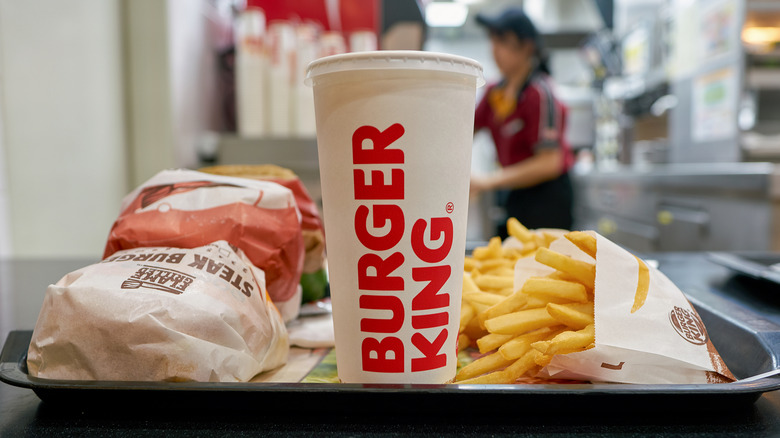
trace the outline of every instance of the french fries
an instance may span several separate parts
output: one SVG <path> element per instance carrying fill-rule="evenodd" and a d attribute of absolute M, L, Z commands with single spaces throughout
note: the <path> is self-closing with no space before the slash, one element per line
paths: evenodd
<path fill-rule="evenodd" d="M 520 309 L 528 303 L 528 296 L 521 291 L 518 291 L 513 293 L 479 314 L 478 316 L 482 325 L 484 325 L 484 321 L 501 315 L 507 313 L 513 312 Z"/>
<path fill-rule="evenodd" d="M 565 255 L 552 251 L 547 248 L 539 248 L 535 257 L 536 261 L 563 272 L 569 276 L 582 283 L 588 290 L 593 290 L 595 283 L 595 264 L 593 264 L 577 260 Z"/>
<path fill-rule="evenodd" d="M 550 278 L 535 277 L 527 280 L 523 285 L 522 292 L 530 296 L 551 300 L 559 299 L 574 302 L 584 303 L 588 301 L 588 295 L 585 288 L 582 284 L 575 282 Z"/>
<path fill-rule="evenodd" d="M 516 337 L 512 335 L 504 335 L 500 334 L 490 333 L 479 338 L 476 342 L 480 353 L 484 354 L 491 351 L 495 350 L 504 345 L 509 341 L 514 339 Z"/>
<path fill-rule="evenodd" d="M 460 370 L 457 375 L 456 380 L 464 380 L 473 378 L 489 372 L 504 368 L 512 363 L 512 361 L 505 359 L 502 355 L 497 352 L 484 356 L 467 365 Z"/>
<path fill-rule="evenodd" d="M 585 303 L 584 306 L 566 305 L 562 305 L 550 302 L 545 309 L 550 316 L 556 321 L 569 327 L 578 330 L 594 323 L 593 303 Z"/>
<path fill-rule="evenodd" d="M 534 309 L 523 310 L 498 316 L 485 321 L 485 327 L 488 332 L 493 333 L 500 334 L 519 335 L 526 332 L 556 324 L 556 319 L 549 314 L 546 308 L 538 308 Z"/>
<path fill-rule="evenodd" d="M 519 358 L 532 348 L 532 344 L 552 338 L 563 331 L 563 329 L 553 329 L 553 327 L 544 327 L 544 328 L 532 331 L 514 338 L 506 342 L 498 348 L 499 353 L 506 359 L 510 360 Z"/>
<path fill-rule="evenodd" d="M 505 298 L 503 295 L 487 292 L 471 292 L 467 293 L 464 293 L 462 298 L 469 302 L 473 305 L 475 304 L 479 305 L 480 304 L 489 306 L 493 306 L 501 302 Z"/>
<path fill-rule="evenodd" d="M 595 259 L 596 255 L 596 239 L 590 235 L 586 233 L 579 231 L 573 231 L 566 234 L 565 238 L 577 246 L 581 250 L 587 254 L 591 257 Z"/>
<path fill-rule="evenodd" d="M 464 284 L 460 327 L 459 350 L 469 341 L 476 345 L 483 356 L 460 369 L 454 383 L 465 384 L 513 383 L 523 376 L 532 376 L 551 361 L 553 356 L 583 351 L 593 347 L 595 342 L 593 293 L 595 285 L 595 264 L 575 259 L 549 249 L 550 244 L 562 235 L 594 260 L 597 252 L 595 237 L 583 232 L 564 232 L 556 230 L 529 230 L 513 217 L 507 221 L 508 234 L 518 241 L 506 245 L 497 237 L 492 238 L 487 246 L 476 248 L 464 264 Z M 522 257 L 533 257 L 538 262 L 555 270 L 549 275 L 529 278 L 521 285 L 514 286 L 514 264 Z M 637 297 L 637 302 L 641 302 L 643 297 Z"/>
<path fill-rule="evenodd" d="M 532 350 L 527 352 L 520 358 L 514 361 L 508 361 L 509 365 L 504 369 L 490 373 L 468 378 L 461 381 L 456 381 L 456 383 L 463 384 L 492 384 L 511 383 L 519 378 L 531 370 L 538 370 L 540 360 L 543 354 L 536 350 Z M 485 358 L 495 355 L 499 355 L 496 353 Z M 481 358 L 473 363 L 477 363 Z"/>
<path fill-rule="evenodd" d="M 474 279 L 475 284 L 482 290 L 500 290 L 513 287 L 513 275 L 507 276 L 486 274 L 480 275 Z"/>
<path fill-rule="evenodd" d="M 561 354 L 565 354 L 584 350 L 589 348 L 594 343 L 595 333 L 593 323 L 578 331 L 565 331 L 560 333 L 550 340 L 538 341 L 531 344 L 532 348 L 546 355 Z"/>

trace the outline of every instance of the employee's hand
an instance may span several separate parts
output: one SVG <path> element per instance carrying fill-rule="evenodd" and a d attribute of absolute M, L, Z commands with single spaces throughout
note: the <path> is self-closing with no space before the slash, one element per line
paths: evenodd
<path fill-rule="evenodd" d="M 470 182 L 470 197 L 475 197 L 480 193 L 486 191 L 492 190 L 491 180 L 489 176 L 477 175 L 472 175 Z"/>

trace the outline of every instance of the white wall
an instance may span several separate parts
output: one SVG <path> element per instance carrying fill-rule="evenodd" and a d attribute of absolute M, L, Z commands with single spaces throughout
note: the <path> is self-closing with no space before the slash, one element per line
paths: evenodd
<path fill-rule="evenodd" d="M 126 28 L 126 52 L 128 131 L 131 186 L 140 184 L 161 170 L 170 167 L 198 167 L 197 147 L 205 131 L 219 131 L 223 108 L 218 95 L 217 58 L 217 46 L 231 42 L 229 11 L 218 10 L 217 5 L 225 3 L 205 0 L 123 0 L 124 23 Z"/>
<path fill-rule="evenodd" d="M 167 28 L 167 2 L 160 0 L 122 0 L 126 45 L 125 55 L 126 95 L 128 146 L 128 162 L 131 186 L 136 187 L 163 169 L 176 166 L 173 148 L 174 138 L 172 127 L 172 118 L 169 59 L 169 50 Z"/>
<path fill-rule="evenodd" d="M 4 119 L 4 142 L 13 251 L 17 257 L 101 257 L 106 236 L 117 213 L 121 198 L 128 190 L 125 156 L 120 10 L 119 0 L 79 0 L 57 1 L 29 0 L 0 0 L 0 98 Z"/>
<path fill-rule="evenodd" d="M 11 242 L 10 225 L 8 219 L 9 215 L 8 206 L 8 194 L 5 160 L 3 121 L 2 107 L 0 104 L 0 259 L 10 256 L 11 252 Z M 3 77 L 0 74 L 0 91 L 2 88 Z M 0 71 L 2 71 L 2 64 L 0 64 Z M 2 100 L 2 95 L 0 95 L 0 103 Z"/>

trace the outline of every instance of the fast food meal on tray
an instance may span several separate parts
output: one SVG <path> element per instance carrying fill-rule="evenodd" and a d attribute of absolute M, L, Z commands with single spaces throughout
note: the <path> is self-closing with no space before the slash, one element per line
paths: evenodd
<path fill-rule="evenodd" d="M 50 379 L 120 381 L 248 381 L 258 373 L 281 366 L 286 362 L 289 349 L 287 332 L 280 314 L 266 293 L 264 272 L 252 264 L 241 250 L 222 240 L 194 249 L 163 247 L 146 247 L 119 251 L 103 261 L 72 272 L 47 289 L 44 300 L 28 351 L 28 369 L 31 376 Z"/>
<path fill-rule="evenodd" d="M 304 269 L 304 239 L 308 270 L 323 270 L 323 235 L 317 209 L 295 175 L 275 166 L 246 167 L 208 168 L 209 173 L 184 170 L 163 171 L 130 193 L 123 201 L 120 214 L 110 232 L 103 261 L 68 274 L 48 289 L 28 351 L 29 375 L 49 379 L 180 381 L 249 381 L 259 373 L 285 364 L 290 342 L 284 321 L 296 318 L 301 301 L 299 280 Z M 508 239 L 494 238 L 465 258 L 458 349 L 478 350 L 480 357 L 459 368 L 454 383 L 472 384 L 570 380 L 633 383 L 717 383 L 735 380 L 715 349 L 699 316 L 680 290 L 659 271 L 597 233 L 551 229 L 529 230 L 515 219 L 508 220 Z"/>
<path fill-rule="evenodd" d="M 506 223 L 510 237 L 503 242 L 497 237 L 492 238 L 487 246 L 476 248 L 465 261 L 459 348 L 477 347 L 482 356 L 458 370 L 455 384 L 514 383 L 530 377 L 630 383 L 719 383 L 733 381 L 734 377 L 718 355 L 699 316 L 678 288 L 659 271 L 597 233 L 559 230 L 529 230 L 513 218 Z"/>

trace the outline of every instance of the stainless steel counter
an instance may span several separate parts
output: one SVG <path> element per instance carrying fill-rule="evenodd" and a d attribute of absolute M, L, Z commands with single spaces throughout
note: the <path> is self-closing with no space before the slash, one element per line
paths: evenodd
<path fill-rule="evenodd" d="M 770 163 L 714 163 L 710 164 L 692 164 L 658 165 L 641 168 L 633 167 L 621 167 L 611 170 L 599 170 L 574 175 L 576 199 L 575 216 L 576 228 L 595 229 L 627 247 L 641 251 L 754 250 L 780 250 L 780 166 Z"/>
<path fill-rule="evenodd" d="M 780 168 L 777 164 L 761 162 L 741 162 L 734 163 L 678 164 L 655 165 L 640 167 L 621 166 L 612 170 L 599 170 L 578 175 L 578 179 L 585 179 L 595 182 L 625 182 L 630 181 L 635 184 L 657 189 L 666 188 L 682 191 L 717 191 L 727 194 L 742 194 L 776 199 L 780 198 Z"/>

